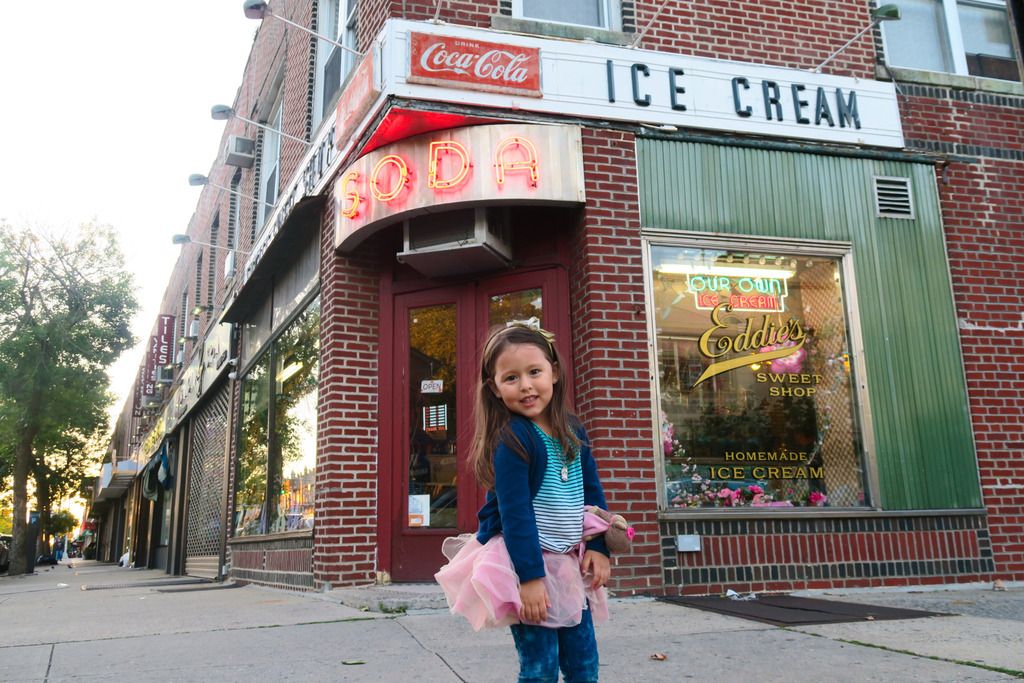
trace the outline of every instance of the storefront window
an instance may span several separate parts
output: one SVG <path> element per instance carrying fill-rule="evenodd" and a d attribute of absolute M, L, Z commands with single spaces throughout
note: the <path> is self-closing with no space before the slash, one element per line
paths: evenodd
<path fill-rule="evenodd" d="M 855 507 L 867 505 L 861 438 L 853 379 L 841 257 L 779 251 L 704 248 L 656 245 L 651 247 L 653 315 L 656 329 L 658 384 L 667 507 L 672 508 L 734 507 L 775 508 L 814 507 Z"/>
<path fill-rule="evenodd" d="M 264 518 L 264 505 L 266 494 L 267 473 L 269 396 L 268 373 L 269 354 L 262 358 L 247 374 L 242 383 L 241 414 L 241 428 L 237 474 L 235 513 L 235 536 L 242 536 L 262 533 Z"/>
<path fill-rule="evenodd" d="M 315 304 L 305 310 L 274 343 L 275 368 L 275 429 L 276 443 L 272 490 L 276 492 L 274 513 L 271 518 L 270 531 L 275 532 L 312 528 L 313 520 L 317 413 L 320 306 Z"/>
<path fill-rule="evenodd" d="M 235 536 L 291 531 L 312 528 L 315 481 L 320 308 L 317 298 L 278 336 L 269 349 L 248 372 L 242 381 L 241 426 L 235 508 Z"/>

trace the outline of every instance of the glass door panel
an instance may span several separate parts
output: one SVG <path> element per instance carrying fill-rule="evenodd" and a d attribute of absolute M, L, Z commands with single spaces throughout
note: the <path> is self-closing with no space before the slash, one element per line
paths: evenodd
<path fill-rule="evenodd" d="M 409 374 L 408 421 L 410 428 L 408 458 L 408 527 L 453 528 L 457 527 L 457 418 L 456 331 L 457 317 L 456 305 L 452 303 L 412 308 L 408 312 L 409 355 L 407 365 Z"/>
<path fill-rule="evenodd" d="M 542 327 L 544 323 L 543 312 L 543 297 L 541 288 L 528 289 L 490 295 L 488 303 L 488 318 L 489 326 L 501 325 L 513 321 L 521 321 L 536 317 L 540 322 Z"/>

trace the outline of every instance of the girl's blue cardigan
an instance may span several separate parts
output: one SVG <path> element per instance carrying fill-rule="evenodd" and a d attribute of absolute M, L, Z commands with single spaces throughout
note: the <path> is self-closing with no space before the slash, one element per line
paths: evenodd
<path fill-rule="evenodd" d="M 530 456 L 529 464 L 505 443 L 499 443 L 494 455 L 495 485 L 487 494 L 486 502 L 478 513 L 479 525 L 477 540 L 482 544 L 497 534 L 502 533 L 520 583 L 545 576 L 532 500 L 540 489 L 548 458 L 546 448 L 537 432 L 526 418 L 516 415 L 510 420 L 508 428 L 521 442 Z M 581 453 L 584 487 L 584 503 L 607 509 L 605 497 L 584 428 L 578 425 L 576 431 L 582 443 Z M 602 535 L 587 542 L 587 549 L 610 555 Z"/>

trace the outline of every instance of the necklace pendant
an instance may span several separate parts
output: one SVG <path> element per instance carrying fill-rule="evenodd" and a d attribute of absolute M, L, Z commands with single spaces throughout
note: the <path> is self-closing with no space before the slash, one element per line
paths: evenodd
<path fill-rule="evenodd" d="M 563 465 L 561 472 L 561 480 L 564 482 L 568 482 L 568 470 L 567 465 Z"/>

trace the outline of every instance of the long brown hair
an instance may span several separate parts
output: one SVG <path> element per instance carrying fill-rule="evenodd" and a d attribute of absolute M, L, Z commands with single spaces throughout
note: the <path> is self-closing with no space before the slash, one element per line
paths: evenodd
<path fill-rule="evenodd" d="M 477 479 L 482 487 L 491 488 L 494 484 L 494 472 L 493 455 L 500 442 L 514 450 L 521 457 L 529 463 L 528 451 L 509 427 L 512 413 L 492 389 L 496 361 L 501 354 L 512 345 L 531 344 L 540 349 L 558 374 L 558 380 L 553 386 L 552 398 L 548 406 L 552 437 L 558 440 L 562 446 L 566 462 L 570 462 L 578 454 L 581 442 L 572 426 L 579 422 L 569 409 L 566 376 L 552 333 L 518 324 L 493 329 L 483 347 L 474 414 L 475 430 L 470 456 Z"/>

